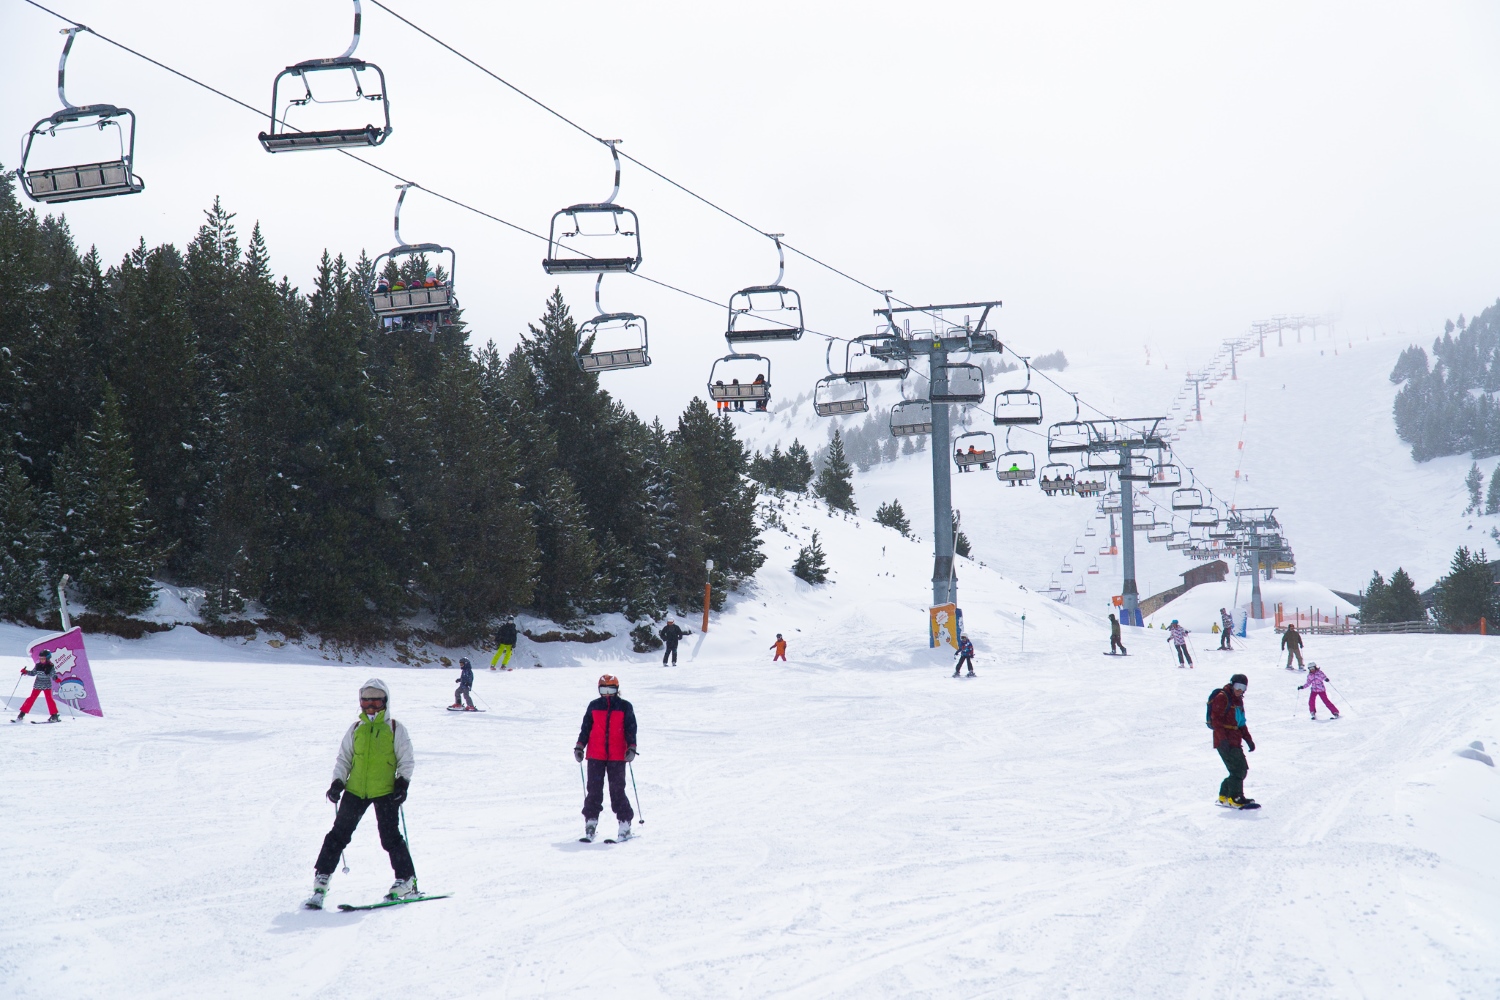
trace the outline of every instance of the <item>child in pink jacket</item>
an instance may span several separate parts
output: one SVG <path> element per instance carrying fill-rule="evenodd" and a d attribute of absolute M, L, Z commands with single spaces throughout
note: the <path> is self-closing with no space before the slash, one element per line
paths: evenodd
<path fill-rule="evenodd" d="M 1311 718 L 1315 720 L 1317 716 L 1316 704 L 1317 698 L 1321 696 L 1324 703 L 1330 711 L 1334 719 L 1341 717 L 1338 710 L 1329 699 L 1325 689 L 1325 684 L 1328 679 L 1325 673 L 1314 663 L 1309 663 L 1307 680 L 1304 685 L 1299 686 L 1298 690 L 1310 689 L 1309 698 L 1309 707 Z"/>

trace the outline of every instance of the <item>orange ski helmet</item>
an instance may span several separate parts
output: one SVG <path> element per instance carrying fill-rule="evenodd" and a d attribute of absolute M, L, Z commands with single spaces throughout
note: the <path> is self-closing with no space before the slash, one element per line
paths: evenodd
<path fill-rule="evenodd" d="M 598 687 L 613 686 L 617 691 L 620 685 L 618 680 L 614 675 L 605 674 L 600 677 L 598 683 Z"/>

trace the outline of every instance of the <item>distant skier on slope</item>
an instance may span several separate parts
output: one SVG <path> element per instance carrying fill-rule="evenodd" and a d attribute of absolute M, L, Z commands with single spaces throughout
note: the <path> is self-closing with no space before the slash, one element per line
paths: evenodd
<path fill-rule="evenodd" d="M 1189 631 L 1182 627 L 1177 619 L 1173 619 L 1169 628 L 1169 636 L 1167 641 L 1174 644 L 1179 662 L 1179 668 L 1193 666 L 1193 660 L 1187 648 L 1187 638 Z"/>
<path fill-rule="evenodd" d="M 32 693 L 24 702 L 17 717 L 12 721 L 16 723 L 23 721 L 40 695 L 44 697 L 50 713 L 47 722 L 56 723 L 61 721 L 52 691 L 56 670 L 51 660 L 51 651 L 45 649 L 38 652 L 39 660 L 30 668 L 22 668 L 21 674 L 34 676 Z"/>
<path fill-rule="evenodd" d="M 773 663 L 777 660 L 786 661 L 786 653 L 787 643 L 782 634 L 777 632 L 775 642 L 769 648 L 774 650 Z"/>
<path fill-rule="evenodd" d="M 1299 669 L 1305 669 L 1301 650 L 1303 643 L 1302 636 L 1294 624 L 1288 624 L 1281 641 L 1281 648 L 1286 650 L 1288 654 L 1286 668 L 1291 671 L 1293 657 L 1295 656 Z"/>
<path fill-rule="evenodd" d="M 461 672 L 452 709 L 461 709 L 472 712 L 477 710 L 472 699 L 471 692 L 474 681 L 474 676 L 471 662 L 466 656 L 459 660 Z M 466 707 L 460 703 L 460 699 L 467 703 Z"/>
<path fill-rule="evenodd" d="M 961 668 L 967 663 L 968 667 L 968 676 L 975 677 L 973 662 L 974 647 L 969 637 L 965 634 L 960 636 L 959 643 L 956 653 L 958 660 L 953 677 L 959 677 Z"/>
<path fill-rule="evenodd" d="M 1231 637 L 1233 630 L 1233 619 L 1226 609 L 1221 607 L 1220 611 L 1221 631 L 1220 650 L 1232 650 Z"/>
<path fill-rule="evenodd" d="M 1221 784 L 1218 801 L 1221 806 L 1243 809 L 1257 809 L 1259 804 L 1243 795 L 1243 781 L 1249 770 L 1242 744 L 1254 753 L 1255 743 L 1246 726 L 1243 698 L 1248 682 L 1244 674 L 1235 674 L 1227 685 L 1215 691 L 1210 697 L 1207 708 L 1208 723 L 1213 732 L 1213 743 L 1229 773 Z"/>
<path fill-rule="evenodd" d="M 1327 676 L 1318 666 L 1316 662 L 1308 663 L 1308 676 L 1305 683 L 1299 686 L 1298 690 L 1309 689 L 1309 700 L 1308 704 L 1311 718 L 1317 720 L 1316 700 L 1320 696 L 1332 715 L 1333 720 L 1341 717 L 1339 711 L 1329 699 L 1324 686 L 1328 680 Z"/>
<path fill-rule="evenodd" d="M 497 663 L 504 669 L 509 670 L 509 661 L 515 646 L 518 640 L 517 629 L 513 618 L 507 618 L 505 622 L 500 626 L 496 633 L 497 650 L 492 660 L 490 669 L 495 671 Z"/>
<path fill-rule="evenodd" d="M 662 664 L 666 666 L 670 657 L 672 665 L 676 665 L 678 645 L 683 636 L 692 633 L 681 629 L 674 617 L 660 630 L 659 635 L 665 644 Z"/>
<path fill-rule="evenodd" d="M 1113 655 L 1118 647 L 1120 655 L 1127 655 L 1127 652 L 1121 640 L 1121 627 L 1118 619 L 1116 615 L 1112 613 L 1108 617 L 1110 622 L 1111 644 L 1110 654 Z"/>
<path fill-rule="evenodd" d="M 595 836 L 598 819 L 602 811 L 604 781 L 608 778 L 611 808 L 619 823 L 617 840 L 627 840 L 631 835 L 631 825 L 634 815 L 625 787 L 627 765 L 636 758 L 637 729 L 632 703 L 618 697 L 619 680 L 608 673 L 600 677 L 598 683 L 599 697 L 592 701 L 586 710 L 574 751 L 575 760 L 581 763 L 587 758 L 586 794 L 583 806 L 585 833 L 583 840 L 591 842 Z"/>
<path fill-rule="evenodd" d="M 381 845 L 388 853 L 396 880 L 384 898 L 390 901 L 420 897 L 409 849 L 399 830 L 400 805 L 405 801 L 414 765 L 412 745 L 406 727 L 388 716 L 389 689 L 381 679 L 371 678 L 359 691 L 360 716 L 344 734 L 326 798 L 339 806 L 334 824 L 324 841 L 316 861 L 313 893 L 303 904 L 310 909 L 322 909 L 332 872 L 366 810 L 373 804 Z"/>

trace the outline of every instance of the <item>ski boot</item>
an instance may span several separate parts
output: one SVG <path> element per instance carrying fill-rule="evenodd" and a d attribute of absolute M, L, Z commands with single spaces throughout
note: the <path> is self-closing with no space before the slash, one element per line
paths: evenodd
<path fill-rule="evenodd" d="M 1233 807 L 1243 810 L 1251 810 L 1260 808 L 1260 804 L 1252 799 L 1241 796 L 1230 801 Z"/>
<path fill-rule="evenodd" d="M 967 677 L 975 677 L 977 676 L 971 668 L 967 674 Z"/>
<path fill-rule="evenodd" d="M 463 706 L 462 706 L 460 702 L 456 701 L 450 706 L 450 710 L 461 710 Z"/>
<path fill-rule="evenodd" d="M 586 819 L 584 836 L 579 841 L 590 843 L 594 841 L 596 835 L 597 825 L 597 819 Z"/>
<path fill-rule="evenodd" d="M 12 721 L 11 719 L 12 723 L 19 723 L 25 720 L 26 712 L 22 710 Z"/>
<path fill-rule="evenodd" d="M 60 714 L 54 713 L 48 717 L 47 722 L 54 723 L 60 723 L 61 719 Z"/>
<path fill-rule="evenodd" d="M 304 909 L 322 910 L 325 902 L 330 878 L 330 874 L 316 874 L 312 893 L 304 903 Z"/>
<path fill-rule="evenodd" d="M 416 877 L 406 879 L 396 880 L 384 898 L 391 901 L 415 898 L 421 895 L 417 885 Z"/>
<path fill-rule="evenodd" d="M 480 711 L 474 706 L 468 706 L 463 710 L 469 712 L 475 712 Z"/>
<path fill-rule="evenodd" d="M 619 822 L 616 840 L 622 842 L 631 838 L 632 834 L 630 820 L 620 820 Z"/>
<path fill-rule="evenodd" d="M 1227 795 L 1220 794 L 1217 799 L 1217 804 L 1222 807 L 1234 808 L 1233 800 Z"/>
<path fill-rule="evenodd" d="M 952 677 L 956 678 L 960 677 L 960 670 L 956 668 Z"/>

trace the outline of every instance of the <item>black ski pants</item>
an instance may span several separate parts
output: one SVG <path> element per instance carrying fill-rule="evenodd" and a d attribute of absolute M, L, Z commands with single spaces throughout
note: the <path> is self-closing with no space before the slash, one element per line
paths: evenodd
<path fill-rule="evenodd" d="M 1231 642 L 1232 628 L 1225 628 L 1221 633 L 1220 650 L 1227 650 L 1232 648 Z"/>
<path fill-rule="evenodd" d="M 1193 662 L 1185 644 L 1177 644 L 1175 647 L 1180 665 L 1184 663 L 1191 665 Z"/>
<path fill-rule="evenodd" d="M 1228 744 L 1219 746 L 1218 752 L 1229 773 L 1221 784 L 1219 795 L 1234 798 L 1243 797 L 1243 781 L 1248 772 L 1248 764 L 1242 747 Z"/>
<path fill-rule="evenodd" d="M 1117 648 L 1120 654 L 1126 654 L 1126 649 L 1122 643 L 1119 635 L 1111 634 L 1111 647 L 1110 651 L 1112 655 Z"/>
<path fill-rule="evenodd" d="M 662 664 L 667 665 L 669 657 L 672 664 L 676 665 L 677 661 L 678 641 L 666 641 Z"/>
<path fill-rule="evenodd" d="M 606 774 L 608 778 L 611 808 L 618 820 L 625 822 L 633 820 L 634 813 L 626 792 L 626 780 L 627 764 L 623 761 L 609 761 L 589 759 L 587 763 L 587 775 L 586 794 L 582 812 L 587 822 L 595 820 L 600 816 L 603 806 L 603 788 Z"/>
<path fill-rule="evenodd" d="M 396 879 L 409 879 L 416 876 L 407 844 L 400 834 L 399 823 L 399 807 L 387 796 L 370 799 L 364 799 L 346 790 L 341 798 L 333 827 L 326 836 L 315 864 L 316 874 L 329 875 L 334 872 L 341 854 L 348 845 L 357 826 L 369 806 L 373 803 L 381 845 L 389 855 Z"/>
<path fill-rule="evenodd" d="M 973 663 L 972 654 L 961 656 L 955 668 L 955 675 L 958 675 L 966 663 L 970 672 L 973 673 Z"/>

